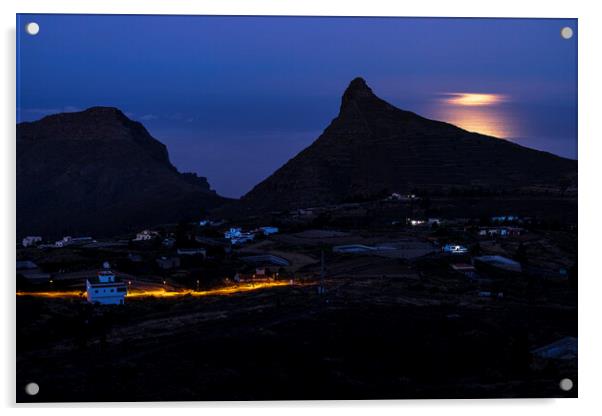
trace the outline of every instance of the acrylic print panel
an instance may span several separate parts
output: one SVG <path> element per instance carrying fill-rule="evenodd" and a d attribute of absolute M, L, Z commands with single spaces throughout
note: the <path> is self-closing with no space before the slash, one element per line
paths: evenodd
<path fill-rule="evenodd" d="M 17 16 L 17 381 L 18 402 L 333 399 L 413 399 L 577 396 L 577 21 L 573 19 L 485 19 L 87 15 L 26 15 Z"/>

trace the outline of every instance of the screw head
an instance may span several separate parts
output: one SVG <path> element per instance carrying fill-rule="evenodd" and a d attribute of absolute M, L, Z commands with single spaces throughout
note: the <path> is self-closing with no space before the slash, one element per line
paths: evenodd
<path fill-rule="evenodd" d="M 561 30 L 561 34 L 562 38 L 567 39 L 567 40 L 572 38 L 573 36 L 573 32 L 572 28 L 567 26 L 568 27 L 563 27 Z"/>
<path fill-rule="evenodd" d="M 561 380 L 559 384 L 560 389 L 567 392 L 573 389 L 573 382 L 572 380 L 568 378 L 565 378 Z"/>
<path fill-rule="evenodd" d="M 34 36 L 38 34 L 40 29 L 39 24 L 35 22 L 29 22 L 25 27 L 26 32 L 30 35 Z"/>
<path fill-rule="evenodd" d="M 40 389 L 39 385 L 37 383 L 31 382 L 32 383 L 28 383 L 25 387 L 25 393 L 31 396 L 34 396 L 38 394 Z"/>

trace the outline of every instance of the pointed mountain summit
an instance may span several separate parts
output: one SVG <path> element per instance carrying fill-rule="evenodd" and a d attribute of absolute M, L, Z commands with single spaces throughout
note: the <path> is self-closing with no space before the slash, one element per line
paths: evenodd
<path fill-rule="evenodd" d="M 176 222 L 183 218 L 200 215 L 201 210 L 215 207 L 226 201 L 212 191 L 206 179 L 190 173 L 181 173 L 171 164 L 165 145 L 153 138 L 141 123 L 131 120 L 116 107 L 94 107 L 80 112 L 55 114 L 34 122 L 26 122 L 17 124 L 17 236 L 32 234 L 52 238 L 70 234 L 89 234 L 103 236 L 167 222 Z"/>
<path fill-rule="evenodd" d="M 343 95 L 342 100 L 343 105 L 344 105 L 355 100 L 359 100 L 369 98 L 377 98 L 374 94 L 371 88 L 369 87 L 364 79 L 360 77 L 358 77 L 353 80 L 350 83 Z"/>
<path fill-rule="evenodd" d="M 240 200 L 244 212 L 260 212 L 334 204 L 355 199 L 372 197 L 394 192 L 407 192 L 418 189 L 436 193 L 444 193 L 460 189 L 477 189 L 487 192 L 512 191 L 531 192 L 535 189 L 560 189 L 576 182 L 577 162 L 540 151 L 527 148 L 505 140 L 470 132 L 445 122 L 430 120 L 409 111 L 400 110 L 375 95 L 363 78 L 355 78 L 343 94 L 339 113 L 318 139 L 253 189 Z"/>

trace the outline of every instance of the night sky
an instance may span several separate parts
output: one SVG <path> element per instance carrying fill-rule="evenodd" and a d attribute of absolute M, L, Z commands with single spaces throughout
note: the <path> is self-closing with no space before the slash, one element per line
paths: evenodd
<path fill-rule="evenodd" d="M 512 140 L 520 144 L 577 159 L 577 21 L 573 19 L 475 19 L 144 16 L 19 15 L 17 25 L 18 84 L 17 121 L 35 120 L 56 112 L 81 110 L 93 106 L 115 106 L 145 125 L 153 136 L 167 145 L 171 159 L 180 171 L 192 171 L 207 177 L 212 187 L 224 196 L 239 197 L 316 139 L 338 112 L 341 96 L 348 83 L 356 76 L 363 76 L 376 94 L 396 106 L 428 117 L 451 122 L 464 128 Z M 26 34 L 23 28 L 30 20 L 40 23 L 40 33 L 34 37 Z M 559 33 L 563 26 L 571 26 L 576 36 L 566 41 Z"/>

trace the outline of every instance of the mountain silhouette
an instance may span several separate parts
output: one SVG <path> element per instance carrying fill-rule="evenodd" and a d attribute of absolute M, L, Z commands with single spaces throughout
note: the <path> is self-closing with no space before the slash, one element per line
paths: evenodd
<path fill-rule="evenodd" d="M 315 141 L 240 199 L 239 208 L 244 212 L 260 212 L 309 207 L 331 204 L 393 192 L 409 192 L 417 189 L 437 193 L 444 193 L 460 189 L 476 189 L 486 192 L 533 192 L 565 189 L 576 184 L 577 161 L 564 158 L 545 152 L 527 148 L 506 140 L 467 131 L 448 123 L 427 119 L 412 112 L 399 109 L 376 96 L 363 78 L 355 78 L 349 85 L 342 97 L 339 114 Z"/>
<path fill-rule="evenodd" d="M 226 200 L 212 191 L 206 179 L 190 173 L 180 173 L 171 163 L 165 146 L 151 136 L 142 124 L 131 120 L 120 110 L 110 107 L 94 107 L 84 111 L 52 115 L 35 122 L 26 122 L 17 124 L 17 235 L 34 234 L 49 238 L 69 234 L 77 235 L 90 233 L 94 236 L 103 236 L 126 231 L 133 231 L 140 227 L 176 221 L 190 217 L 198 218 L 204 210 L 220 205 Z"/>

